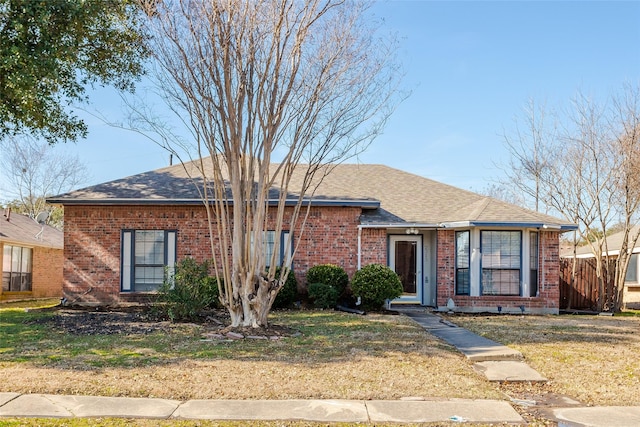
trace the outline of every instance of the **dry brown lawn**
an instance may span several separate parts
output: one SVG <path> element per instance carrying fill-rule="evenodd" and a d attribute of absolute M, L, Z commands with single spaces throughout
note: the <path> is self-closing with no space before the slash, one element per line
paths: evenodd
<path fill-rule="evenodd" d="M 569 316 L 455 315 L 446 317 L 452 322 L 521 351 L 530 365 L 549 379 L 549 383 L 509 385 L 490 383 L 472 368 L 472 364 L 450 346 L 438 340 L 405 316 L 378 314 L 360 316 L 331 311 L 287 311 L 274 313 L 270 321 L 290 331 L 298 331 L 302 334 L 273 341 L 252 339 L 234 340 L 205 339 L 212 332 L 213 324 L 177 324 L 119 316 L 123 313 L 96 313 L 26 310 L 0 305 L 0 391 L 189 399 L 382 399 L 421 398 L 528 399 L 543 400 L 547 397 L 566 396 L 588 405 L 640 405 L 640 317 Z"/>
<path fill-rule="evenodd" d="M 51 320 L 63 314 L 55 312 L 36 313 L 0 311 L 0 324 L 9 333 L 4 343 L 0 342 L 1 391 L 118 396 L 155 397 L 178 399 L 397 399 L 409 397 L 438 398 L 504 398 L 503 394 L 472 369 L 471 364 L 453 348 L 437 340 L 408 318 L 396 315 L 372 314 L 361 316 L 331 311 L 295 311 L 274 313 L 272 322 L 302 332 L 301 336 L 288 337 L 277 341 L 255 340 L 204 340 L 210 325 L 153 323 L 140 322 L 122 327 L 127 333 L 116 334 L 107 313 L 96 314 L 107 327 L 108 335 L 94 329 L 94 334 L 79 334 L 62 326 L 67 323 Z M 92 321 L 83 315 L 78 331 Z"/>
<path fill-rule="evenodd" d="M 550 380 L 546 387 L 547 392 L 568 396 L 588 405 L 640 405 L 640 317 L 576 315 L 544 316 L 498 316 L 494 315 L 476 316 L 454 315 L 447 318 L 452 322 L 518 350 L 523 354 L 530 365 Z"/>

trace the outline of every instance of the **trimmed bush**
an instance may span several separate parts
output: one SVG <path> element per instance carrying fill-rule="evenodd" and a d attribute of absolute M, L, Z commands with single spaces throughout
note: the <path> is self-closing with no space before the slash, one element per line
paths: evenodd
<path fill-rule="evenodd" d="M 362 299 L 363 308 L 370 310 L 379 310 L 387 299 L 395 299 L 402 295 L 403 289 L 401 281 L 398 275 L 389 267 L 378 264 L 370 264 L 355 273 L 351 283 L 351 288 L 354 295 Z"/>
<path fill-rule="evenodd" d="M 328 284 L 322 283 L 313 283 L 308 286 L 308 296 L 312 299 L 314 307 L 318 308 L 327 309 L 334 308 L 337 304 L 338 299 L 339 295 L 337 290 L 332 286 Z"/>
<path fill-rule="evenodd" d="M 283 288 L 280 290 L 276 297 L 272 306 L 272 308 L 287 308 L 293 305 L 296 300 L 298 296 L 297 281 L 294 274 L 293 269 L 289 273 L 286 281 Z M 281 268 L 279 266 L 276 271 L 275 277 L 278 278 L 280 277 Z"/>
<path fill-rule="evenodd" d="M 344 293 L 349 282 L 348 276 L 346 272 L 343 268 L 336 265 L 326 264 L 313 266 L 306 272 L 306 280 L 308 284 L 323 283 L 332 286 L 338 292 L 338 297 Z"/>
<path fill-rule="evenodd" d="M 219 295 L 216 278 L 208 275 L 209 266 L 208 262 L 199 263 L 192 258 L 185 258 L 176 264 L 173 279 L 166 277 L 164 283 L 158 290 L 157 307 L 162 313 L 166 315 L 173 321 L 193 320 L 205 309 L 217 307 L 219 303 Z"/>

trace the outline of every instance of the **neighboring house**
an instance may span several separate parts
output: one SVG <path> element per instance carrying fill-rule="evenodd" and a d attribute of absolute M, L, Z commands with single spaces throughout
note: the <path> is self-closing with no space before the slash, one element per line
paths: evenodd
<path fill-rule="evenodd" d="M 11 213 L 10 209 L 6 209 L 0 217 L 0 265 L 2 265 L 2 286 L 0 290 L 0 300 L 29 298 L 62 297 L 63 271 L 63 232 L 46 225 L 42 225 L 27 216 Z"/>
<path fill-rule="evenodd" d="M 640 309 L 640 239 L 637 240 L 635 247 L 631 248 L 632 254 L 629 263 L 626 275 L 623 293 L 623 302 L 626 307 Z M 611 235 L 607 237 L 608 253 L 609 257 L 617 257 L 622 246 L 624 235 L 623 231 Z M 590 246 L 587 245 L 576 248 L 575 253 L 575 257 L 581 260 L 584 259 L 588 260 L 596 258 L 589 247 Z M 571 259 L 574 255 L 573 248 L 562 252 L 561 257 L 567 259 Z M 629 241 L 639 231 L 637 227 L 632 229 L 628 236 Z M 598 288 L 596 282 L 586 287 L 595 290 Z M 607 253 L 603 252 L 603 258 Z"/>
<path fill-rule="evenodd" d="M 299 247 L 293 263 L 294 272 L 303 290 L 306 270 L 317 264 L 330 263 L 342 266 L 351 277 L 360 267 L 372 263 L 387 264 L 400 275 L 404 288 L 404 295 L 393 302 L 420 304 L 441 310 L 558 313 L 559 299 L 559 234 L 577 227 L 565 221 L 382 165 L 341 164 L 325 177 L 312 199 L 308 220 L 302 235 L 294 228 L 281 236 L 267 235 L 265 240 L 292 238 Z M 211 256 L 206 213 L 198 192 L 184 170 L 194 165 L 172 166 L 53 197 L 48 202 L 63 204 L 65 209 L 64 292 L 70 302 L 109 304 L 136 299 L 161 285 L 164 267 L 188 256 L 203 260 Z M 301 182 L 302 174 L 293 180 Z"/>

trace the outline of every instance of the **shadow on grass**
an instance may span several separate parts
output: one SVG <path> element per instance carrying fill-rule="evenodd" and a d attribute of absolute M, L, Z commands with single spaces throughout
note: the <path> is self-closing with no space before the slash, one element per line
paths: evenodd
<path fill-rule="evenodd" d="M 109 333 L 75 333 L 60 321 L 61 314 L 54 310 L 1 309 L 0 314 L 0 327 L 4 333 L 0 346 L 0 362 L 21 362 L 43 367 L 77 370 L 99 370 L 105 368 L 131 368 L 163 365 L 190 360 L 266 360 L 290 363 L 322 364 L 356 360 L 362 357 L 380 357 L 392 353 L 417 353 L 428 357 L 454 351 L 449 347 L 441 343 L 405 317 L 377 314 L 362 316 L 332 311 L 274 311 L 270 322 L 302 332 L 298 335 L 277 340 L 244 339 L 240 340 L 208 339 L 206 333 L 218 325 L 161 322 L 140 318 L 117 318 L 118 312 L 101 318 L 102 313 L 92 313 L 99 321 L 108 322 L 115 317 L 115 322 L 101 331 Z M 84 327 L 90 321 L 86 311 L 66 312 L 64 316 L 81 316 L 78 328 Z"/>

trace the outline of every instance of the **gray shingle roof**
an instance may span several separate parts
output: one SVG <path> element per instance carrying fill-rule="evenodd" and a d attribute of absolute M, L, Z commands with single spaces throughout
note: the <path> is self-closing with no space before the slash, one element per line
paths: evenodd
<path fill-rule="evenodd" d="M 522 224 L 529 225 L 533 224 L 559 226 L 566 229 L 575 227 L 570 222 L 522 208 L 502 201 L 481 195 L 383 165 L 361 164 L 335 164 L 332 171 L 321 182 L 313 198 L 317 202 L 360 205 L 366 209 L 362 217 L 363 224 L 429 224 L 436 225 L 444 223 Z M 195 184 L 201 184 L 200 178 L 192 181 L 185 170 L 193 170 L 194 164 L 190 163 L 184 167 L 180 164 L 101 184 L 51 198 L 50 202 L 66 204 L 84 204 L 201 203 Z M 296 197 L 295 191 L 300 188 L 304 174 L 299 168 L 294 175 L 290 186 L 291 198 Z M 278 189 L 274 188 L 270 197 L 277 197 Z"/>
<path fill-rule="evenodd" d="M 612 234 L 607 237 L 607 243 L 608 253 L 611 255 L 616 255 L 620 252 L 624 238 L 624 232 L 623 231 Z M 589 245 L 584 245 L 576 248 L 575 253 L 576 256 L 582 258 L 590 258 L 594 257 L 593 253 Z M 639 232 L 639 225 L 631 229 L 627 237 L 627 245 L 630 246 L 631 241 L 635 235 Z M 564 251 L 562 251 L 561 256 L 564 257 L 572 257 L 574 254 L 573 247 L 569 247 Z M 634 248 L 633 247 L 633 252 L 640 252 L 640 239 L 638 239 Z M 601 256 L 605 256 L 606 252 L 605 250 Z"/>
<path fill-rule="evenodd" d="M 8 213 L 6 210 L 0 217 L 0 241 L 6 242 L 12 244 L 20 244 L 28 246 L 39 246 L 63 249 L 63 233 L 56 229 L 47 225 L 42 226 L 29 217 L 15 213 Z"/>

